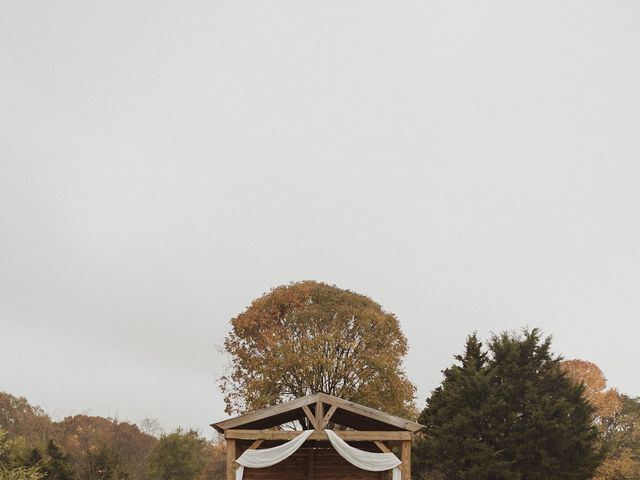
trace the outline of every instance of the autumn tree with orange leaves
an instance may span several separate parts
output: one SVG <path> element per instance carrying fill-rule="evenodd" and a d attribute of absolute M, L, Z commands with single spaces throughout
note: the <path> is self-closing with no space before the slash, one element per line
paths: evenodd
<path fill-rule="evenodd" d="M 242 313 L 231 320 L 232 329 L 224 342 L 231 359 L 230 373 L 221 379 L 221 389 L 225 395 L 226 411 L 232 413 L 261 408 L 313 393 L 322 392 L 351 400 L 398 415 L 415 416 L 414 385 L 407 379 L 401 363 L 407 352 L 407 342 L 396 317 L 366 296 L 314 281 L 306 281 L 278 287 L 256 300 Z"/>
<path fill-rule="evenodd" d="M 606 456 L 603 462 L 597 470 L 593 480 L 640 480 L 640 401 L 621 394 L 615 389 L 607 387 L 607 381 L 602 371 L 596 364 L 583 360 L 576 359 L 563 361 L 560 366 L 570 378 L 584 386 L 583 397 L 594 407 L 593 421 L 601 433 L 601 440 Z"/>
<path fill-rule="evenodd" d="M 577 383 L 581 383 L 585 386 L 583 396 L 595 408 L 594 417 L 594 423 L 603 430 L 607 429 L 608 425 L 611 421 L 619 412 L 622 407 L 622 398 L 616 389 L 611 388 L 607 388 L 607 381 L 601 369 L 594 363 L 579 359 L 565 360 L 560 364 L 565 373 Z"/>

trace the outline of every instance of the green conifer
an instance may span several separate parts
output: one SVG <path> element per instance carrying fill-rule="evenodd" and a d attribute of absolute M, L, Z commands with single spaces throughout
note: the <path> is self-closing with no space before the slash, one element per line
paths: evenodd
<path fill-rule="evenodd" d="M 420 422 L 427 426 L 425 438 L 415 443 L 413 471 L 417 477 L 442 478 L 448 480 L 588 480 L 600 461 L 600 453 L 596 450 L 597 432 L 591 424 L 591 408 L 581 395 L 582 387 L 575 386 L 559 368 L 559 358 L 552 355 L 550 338 L 541 339 L 539 330 L 524 331 L 522 336 L 506 333 L 493 337 L 489 345 L 489 356 L 475 334 L 468 337 L 464 354 L 455 357 L 457 363 L 445 370 L 442 385 L 435 389 L 420 417 Z"/>

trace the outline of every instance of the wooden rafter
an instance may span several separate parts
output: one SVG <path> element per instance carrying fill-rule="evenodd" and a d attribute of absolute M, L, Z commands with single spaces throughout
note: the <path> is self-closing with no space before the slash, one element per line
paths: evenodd
<path fill-rule="evenodd" d="M 308 419 L 311 424 L 315 430 L 318 430 L 318 426 L 316 418 L 307 405 L 303 405 L 302 408 Z"/>
<path fill-rule="evenodd" d="M 311 413 L 310 405 L 316 404 L 316 414 L 312 415 L 316 423 L 310 422 L 317 429 L 317 425 L 322 429 L 326 427 L 326 423 L 338 409 L 341 417 L 347 412 L 355 416 L 368 420 L 374 428 L 379 426 L 378 430 L 383 430 L 386 424 L 391 429 L 399 429 L 416 433 L 425 427 L 410 420 L 385 413 L 375 409 L 323 393 L 316 393 L 281 404 L 276 405 L 235 417 L 211 425 L 220 432 L 231 429 L 244 428 L 264 428 L 278 425 L 277 419 L 289 421 L 300 417 L 305 406 Z M 318 419 L 323 412 L 325 405 L 329 407 L 329 411 L 325 414 L 321 425 Z"/>
<path fill-rule="evenodd" d="M 362 405 L 336 397 L 321 393 L 320 392 L 319 397 L 323 402 L 334 405 L 343 410 L 384 423 L 409 431 L 416 432 L 424 428 L 424 426 L 410 420 L 399 417 Z"/>
<path fill-rule="evenodd" d="M 254 450 L 258 448 L 264 441 L 264 439 L 257 439 L 250 445 L 249 450 Z"/>
<path fill-rule="evenodd" d="M 253 430 L 231 429 L 224 432 L 225 439 L 252 440 L 269 440 L 288 441 L 300 435 L 301 431 L 287 431 L 270 429 L 260 430 Z M 410 441 L 412 438 L 412 432 L 404 431 L 334 431 L 338 436 L 346 441 Z M 315 431 L 307 438 L 310 440 L 329 440 L 325 431 Z"/>
<path fill-rule="evenodd" d="M 314 394 L 304 397 L 298 398 L 289 402 L 268 407 L 241 415 L 227 420 L 215 423 L 211 425 L 221 433 L 228 429 L 258 421 L 269 417 L 278 415 L 295 410 L 299 409 L 304 405 L 308 405 L 316 402 L 319 398 L 319 394 Z"/>
<path fill-rule="evenodd" d="M 391 453 L 391 451 L 382 441 L 378 440 L 374 440 L 375 445 L 384 453 Z"/>
<path fill-rule="evenodd" d="M 327 426 L 331 418 L 337 409 L 337 405 L 332 405 L 328 411 L 324 416 L 322 422 L 322 428 L 320 429 L 324 430 Z"/>

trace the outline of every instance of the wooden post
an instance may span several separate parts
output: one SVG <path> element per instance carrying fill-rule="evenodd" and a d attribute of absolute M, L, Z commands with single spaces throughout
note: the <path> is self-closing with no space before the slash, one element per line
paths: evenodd
<path fill-rule="evenodd" d="M 226 480 L 235 480 L 236 460 L 236 439 L 226 439 L 227 445 L 226 468 Z"/>
<path fill-rule="evenodd" d="M 323 402 L 319 401 L 316 403 L 315 416 L 316 422 L 315 429 L 318 430 L 323 430 L 324 411 L 324 407 Z"/>
<path fill-rule="evenodd" d="M 401 476 L 402 480 L 411 480 L 411 440 L 404 440 L 401 444 L 401 462 L 402 460 L 401 469 Z"/>

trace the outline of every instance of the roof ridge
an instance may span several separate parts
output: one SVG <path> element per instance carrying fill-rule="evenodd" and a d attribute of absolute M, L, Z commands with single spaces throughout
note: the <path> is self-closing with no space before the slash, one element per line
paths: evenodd
<path fill-rule="evenodd" d="M 422 430 L 424 426 L 416 422 L 338 397 L 322 392 L 317 392 L 285 402 L 242 414 L 210 425 L 221 433 L 228 429 L 241 427 L 255 423 L 269 424 L 268 419 L 273 417 L 277 423 L 269 426 L 275 426 L 305 417 L 302 407 L 319 401 L 331 405 L 335 405 L 340 410 L 344 410 L 347 414 L 365 418 L 374 423 L 382 423 L 398 429 L 414 432 Z"/>

